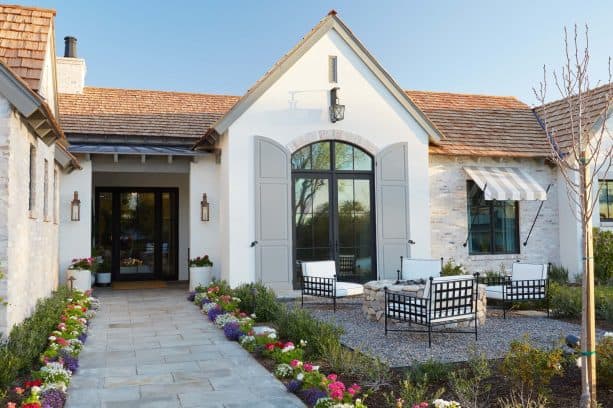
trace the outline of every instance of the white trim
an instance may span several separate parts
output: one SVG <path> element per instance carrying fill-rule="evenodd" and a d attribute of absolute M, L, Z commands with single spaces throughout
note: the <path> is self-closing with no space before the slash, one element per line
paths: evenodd
<path fill-rule="evenodd" d="M 339 129 L 326 129 L 307 133 L 294 139 L 289 143 L 285 147 L 292 153 L 307 145 L 320 141 L 331 140 L 345 141 L 361 148 L 373 156 L 377 154 L 379 150 L 374 144 L 367 139 L 357 134 Z"/>

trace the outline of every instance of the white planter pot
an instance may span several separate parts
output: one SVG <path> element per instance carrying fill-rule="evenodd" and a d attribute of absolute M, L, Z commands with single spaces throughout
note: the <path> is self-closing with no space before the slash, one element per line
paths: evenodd
<path fill-rule="evenodd" d="M 67 269 L 67 279 L 74 278 L 72 284 L 72 288 L 76 290 L 86 291 L 91 289 L 92 281 L 92 274 L 90 270 L 83 269 L 81 270 Z M 67 283 L 70 288 L 70 280 Z"/>
<path fill-rule="evenodd" d="M 189 267 L 190 277 L 189 290 L 194 291 L 197 286 L 206 286 L 211 282 L 212 278 L 212 267 L 209 266 L 205 267 Z"/>
<path fill-rule="evenodd" d="M 100 285 L 107 285 L 111 283 L 111 273 L 109 272 L 98 272 L 96 275 L 97 284 Z"/>

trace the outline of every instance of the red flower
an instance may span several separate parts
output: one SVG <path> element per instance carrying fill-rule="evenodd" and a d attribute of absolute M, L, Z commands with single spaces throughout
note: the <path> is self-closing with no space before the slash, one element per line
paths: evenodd
<path fill-rule="evenodd" d="M 42 405 L 38 402 L 34 402 L 30 403 L 26 403 L 21 405 L 22 408 L 40 408 L 41 406 Z"/>
<path fill-rule="evenodd" d="M 62 347 L 70 345 L 69 344 L 69 342 L 63 338 L 59 337 L 56 340 L 56 342 L 62 346 Z"/>
<path fill-rule="evenodd" d="M 269 351 L 273 351 L 275 347 L 275 344 L 271 343 L 267 344 L 266 344 L 265 348 Z"/>
<path fill-rule="evenodd" d="M 42 384 L 42 380 L 38 379 L 36 379 L 34 380 L 25 382 L 25 386 L 26 388 L 30 388 L 35 386 L 40 387 Z"/>

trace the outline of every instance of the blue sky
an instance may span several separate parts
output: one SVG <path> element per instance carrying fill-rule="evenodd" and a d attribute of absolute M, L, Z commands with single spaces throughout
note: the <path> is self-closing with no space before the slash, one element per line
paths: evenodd
<path fill-rule="evenodd" d="M 536 103 L 531 90 L 542 79 L 542 65 L 558 69 L 563 61 L 563 27 L 588 24 L 590 28 L 592 82 L 607 79 L 607 57 L 613 54 L 613 2 L 603 1 L 424 1 L 275 1 L 107 0 L 68 0 L 42 0 L 29 4 L 57 9 L 56 29 L 58 52 L 63 53 L 63 36 L 77 36 L 79 56 L 85 58 L 88 66 L 87 85 L 96 86 L 171 90 L 241 95 L 281 56 L 333 8 L 402 87 L 412 89 L 516 96 L 528 104 Z"/>

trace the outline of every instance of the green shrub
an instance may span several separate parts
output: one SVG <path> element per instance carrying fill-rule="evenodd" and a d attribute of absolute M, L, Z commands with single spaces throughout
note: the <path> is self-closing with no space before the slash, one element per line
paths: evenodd
<path fill-rule="evenodd" d="M 14 381 L 16 377 L 34 364 L 46 346 L 49 334 L 55 327 L 59 321 L 60 317 L 70 293 L 67 288 L 62 287 L 48 298 L 39 300 L 32 315 L 21 323 L 13 327 L 9 337 L 0 341 L 0 378 L 0 389 L 6 388 Z"/>
<path fill-rule="evenodd" d="M 561 376 L 563 373 L 562 363 L 563 359 L 563 354 L 560 348 L 549 350 L 542 350 L 533 346 L 526 336 L 521 340 L 516 340 L 511 343 L 509 351 L 506 354 L 502 363 L 501 368 L 502 373 L 508 377 L 511 382 L 512 387 L 511 391 L 520 398 L 522 403 L 524 403 L 529 400 L 533 400 L 540 395 L 548 395 L 550 381 L 555 376 Z"/>
<path fill-rule="evenodd" d="M 577 318 L 581 316 L 582 307 L 581 288 L 559 284 L 552 282 L 549 287 L 550 305 L 551 312 L 555 317 L 570 318 Z"/>
<path fill-rule="evenodd" d="M 240 306 L 240 310 L 250 314 L 255 313 L 257 322 L 270 322 L 274 321 L 280 309 L 280 305 L 273 290 L 260 283 L 251 283 L 242 285 L 234 289 L 234 296 L 235 296 L 241 299 Z"/>
<path fill-rule="evenodd" d="M 594 248 L 595 280 L 601 284 L 609 284 L 613 279 L 613 231 L 602 231 L 596 228 L 595 228 L 593 234 Z"/>
<path fill-rule="evenodd" d="M 549 290 L 551 312 L 555 317 L 570 318 L 580 318 L 582 309 L 582 288 L 578 286 L 571 286 L 558 284 L 551 282 Z M 595 287 L 595 300 L 596 318 L 609 321 L 613 321 L 613 287 L 600 285 Z"/>
<path fill-rule="evenodd" d="M 320 340 L 322 347 L 322 351 L 329 369 L 333 372 L 345 376 L 349 376 L 358 380 L 360 384 L 372 390 L 377 390 L 381 387 L 390 384 L 391 378 L 391 371 L 388 365 L 379 359 L 368 356 L 357 350 L 352 350 L 342 345 L 337 341 L 325 338 Z"/>
<path fill-rule="evenodd" d="M 569 278 L 568 274 L 568 270 L 564 267 L 560 265 L 551 264 L 549 270 L 548 276 L 551 282 L 555 282 L 563 284 L 567 283 Z"/>
<path fill-rule="evenodd" d="M 464 267 L 460 264 L 456 264 L 454 260 L 450 258 L 442 267 L 441 272 L 441 276 L 450 276 L 461 275 L 465 274 Z"/>
<path fill-rule="evenodd" d="M 403 380 L 401 382 L 397 395 L 393 391 L 385 395 L 385 398 L 389 406 L 401 406 L 412 407 L 421 403 L 437 399 L 445 392 L 443 387 L 432 393 L 429 392 L 430 386 L 430 381 L 426 375 L 418 381 L 411 379 L 409 375 Z M 401 399 L 403 403 L 399 404 L 396 402 Z"/>
<path fill-rule="evenodd" d="M 290 308 L 284 305 L 280 305 L 279 311 L 276 315 L 273 323 L 277 326 L 279 337 L 285 339 L 289 340 L 297 344 L 302 340 L 307 340 L 306 351 L 307 356 L 312 359 L 325 356 L 325 349 L 322 343 L 322 339 L 340 344 L 341 329 L 329 323 L 323 322 L 316 319 L 306 310 Z"/>
<path fill-rule="evenodd" d="M 448 380 L 451 369 L 451 365 L 432 358 L 430 358 L 422 363 L 418 362 L 414 362 L 412 366 L 407 371 L 407 378 L 411 379 L 414 382 L 420 382 L 423 378 L 427 378 L 429 381 L 439 383 L 445 382 Z"/>
<path fill-rule="evenodd" d="M 596 347 L 596 358 L 597 380 L 600 387 L 604 387 L 604 389 L 613 389 L 613 337 L 608 336 L 602 338 Z"/>
<path fill-rule="evenodd" d="M 474 347 L 469 350 L 469 357 L 466 368 L 450 372 L 450 385 L 452 390 L 455 394 L 462 406 L 468 408 L 477 408 L 489 406 L 488 400 L 491 388 L 491 384 L 485 383 L 492 373 L 489 363 L 485 354 L 479 353 Z"/>

